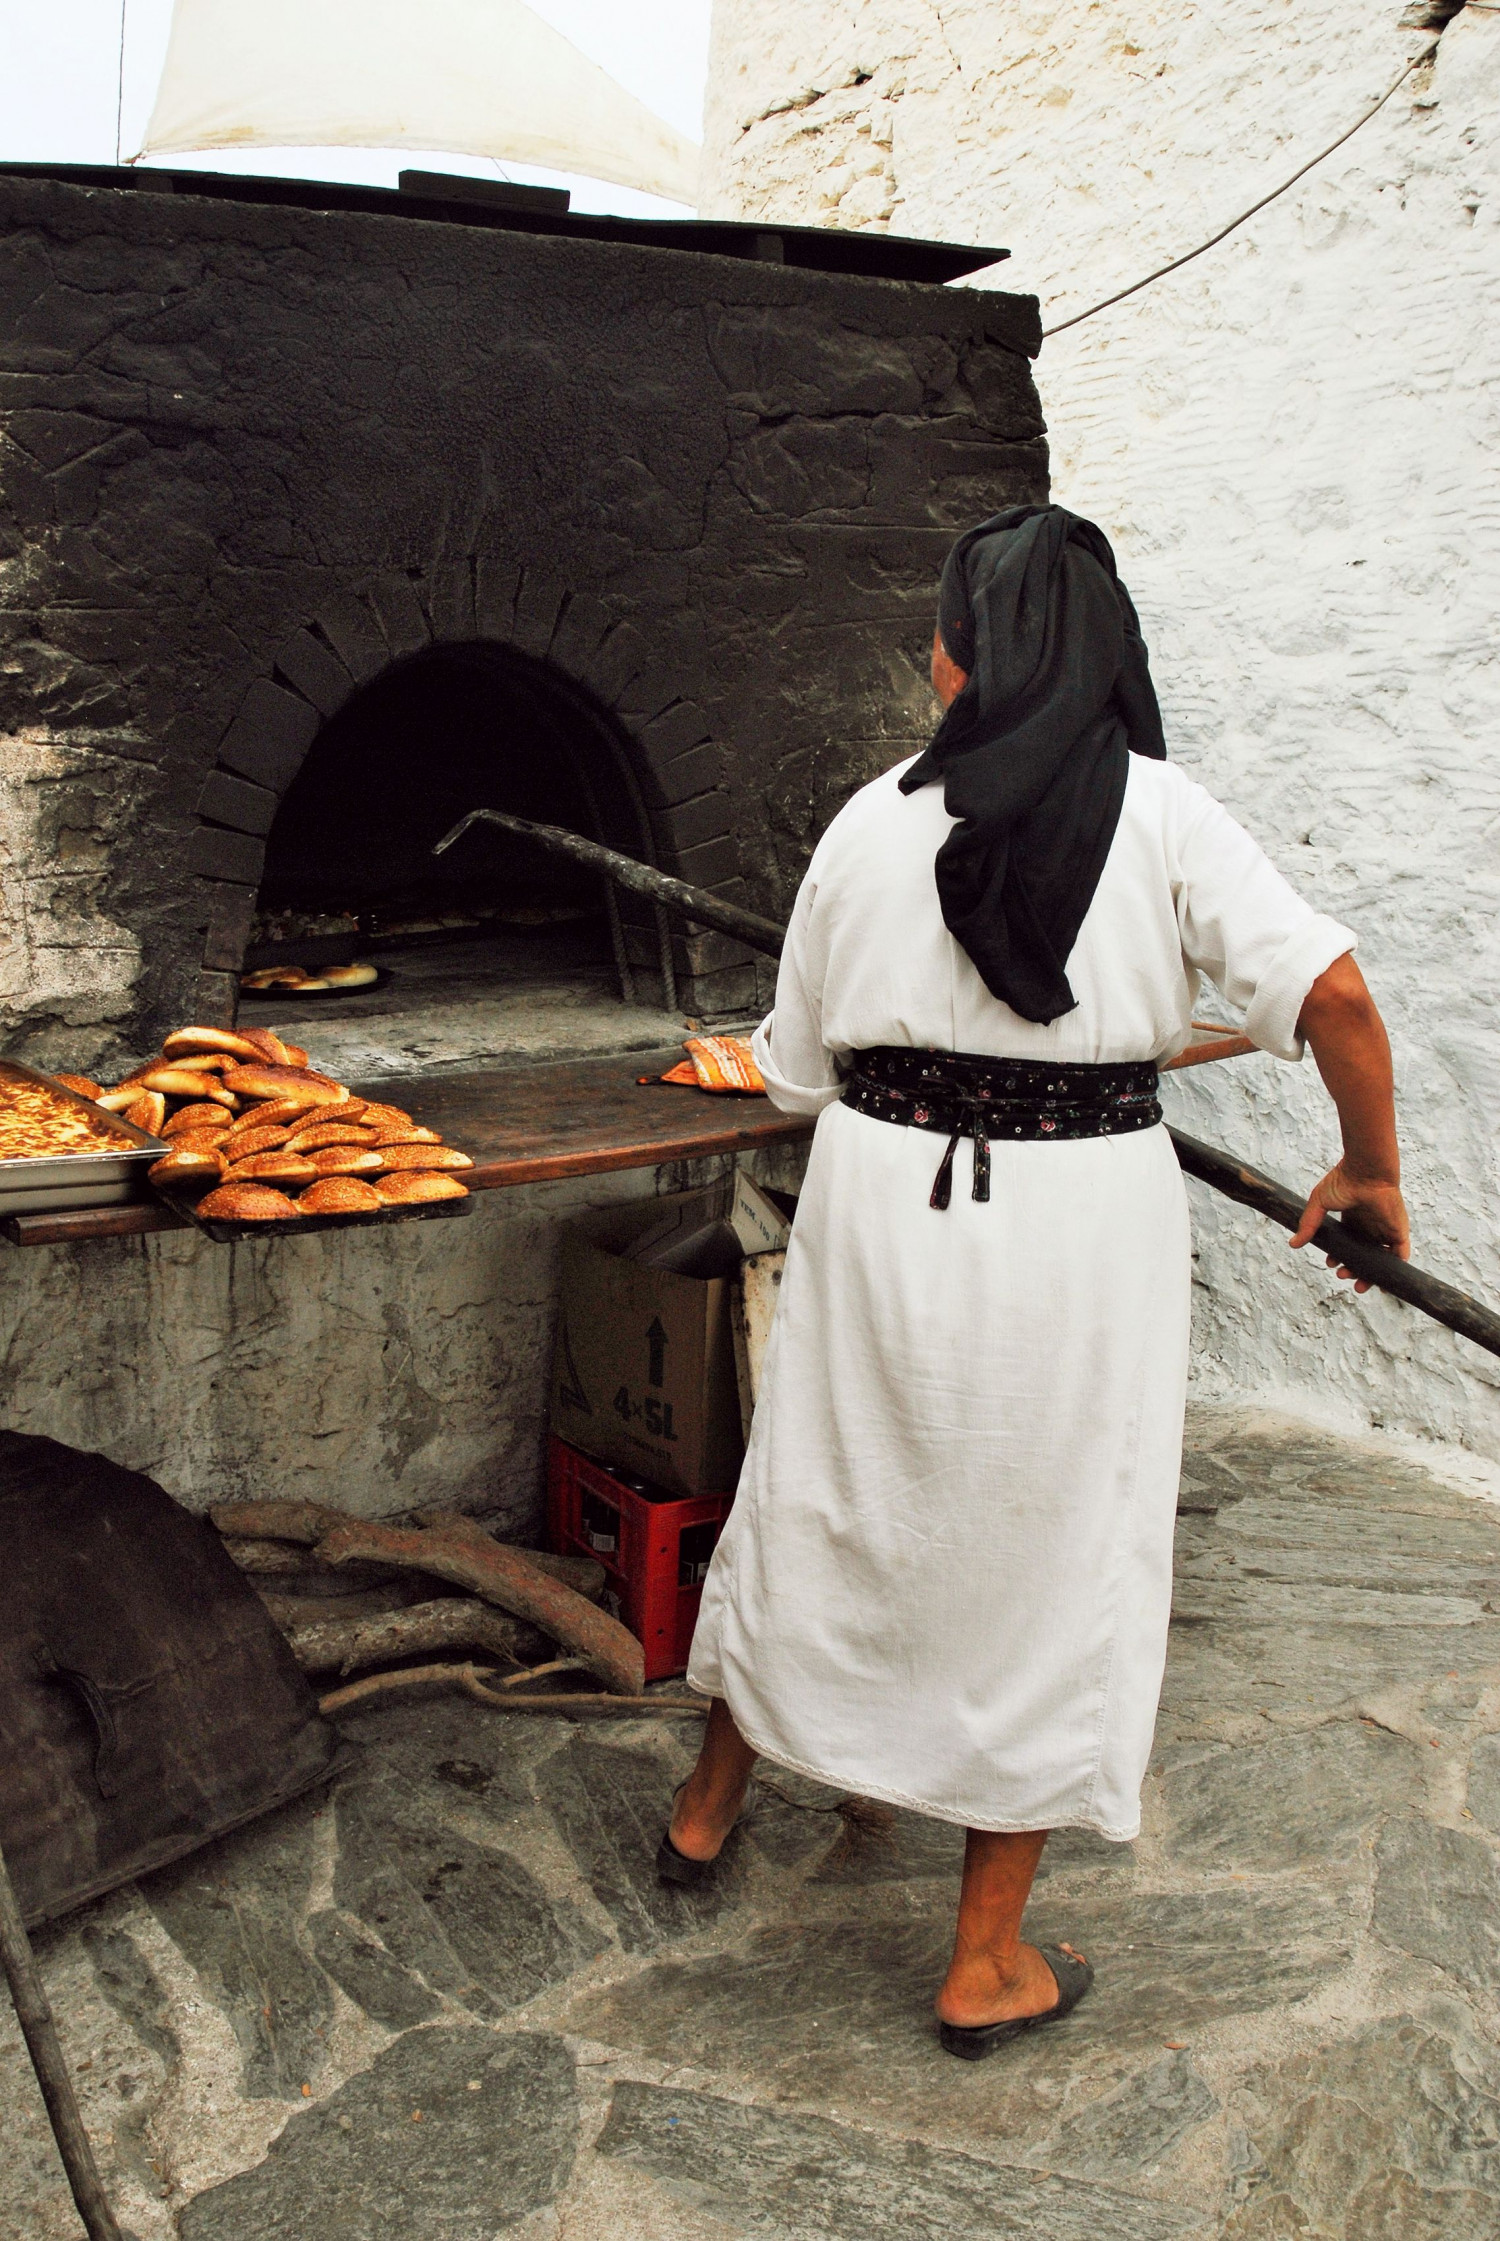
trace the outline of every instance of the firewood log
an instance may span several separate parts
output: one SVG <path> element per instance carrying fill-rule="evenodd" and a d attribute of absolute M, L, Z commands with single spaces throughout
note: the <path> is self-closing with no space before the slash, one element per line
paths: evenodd
<path fill-rule="evenodd" d="M 626 1628 L 531 1562 L 528 1554 L 499 1545 L 470 1518 L 457 1518 L 424 1529 L 408 1530 L 348 1520 L 318 1543 L 316 1556 L 324 1563 L 384 1562 L 422 1571 L 464 1588 L 517 1617 L 531 1621 L 556 1642 L 583 1659 L 608 1690 L 625 1695 L 639 1694 L 644 1686 L 643 1647 Z"/>
<path fill-rule="evenodd" d="M 383 1565 L 364 1565 L 337 1571 L 318 1561 L 310 1548 L 281 1541 L 224 1539 L 224 1549 L 238 1567 L 254 1581 L 266 1576 L 284 1584 L 296 1581 L 310 1590 L 318 1590 L 329 1595 L 352 1594 L 365 1589 L 393 1585 L 391 1568 Z"/>
<path fill-rule="evenodd" d="M 354 1521 L 349 1513 L 311 1502 L 296 1500 L 255 1500 L 211 1505 L 208 1517 L 237 1551 L 256 1541 L 275 1541 L 313 1546 L 330 1532 Z M 604 1567 L 593 1560 L 495 1542 L 593 1602 L 599 1598 L 607 1582 Z M 426 1526 L 463 1518 L 465 1514 L 442 1504 L 418 1513 L 417 1523 Z M 236 1558 L 247 1569 L 274 1570 L 288 1567 L 256 1563 L 237 1553 Z"/>
<path fill-rule="evenodd" d="M 224 1536 L 223 1544 L 226 1552 L 241 1570 L 257 1575 L 274 1575 L 301 1573 L 309 1569 L 305 1546 L 278 1540 Z"/>
<path fill-rule="evenodd" d="M 242 1501 L 210 1505 L 208 1515 L 221 1534 L 238 1541 L 277 1540 L 311 1546 L 326 1533 L 347 1522 L 348 1513 L 303 1500 L 275 1500 Z"/>
<path fill-rule="evenodd" d="M 283 1626 L 294 1657 L 305 1672 L 338 1671 L 342 1676 L 370 1667 L 390 1665 L 410 1655 L 453 1649 L 479 1651 L 504 1659 L 521 1659 L 538 1638 L 534 1629 L 476 1600 L 450 1598 L 420 1603 L 376 1616 L 350 1618 L 333 1617 Z"/>
<path fill-rule="evenodd" d="M 449 1663 L 371 1674 L 319 1698 L 319 1709 L 327 1716 L 354 1709 L 362 1703 L 409 1690 L 457 1686 L 488 1707 L 515 1713 L 568 1718 L 656 1716 L 704 1717 L 710 1707 L 708 1697 L 669 1698 L 664 1696 L 549 1693 L 529 1696 L 519 1691 L 499 1695 L 483 1684 L 495 1676 L 493 1668 L 477 1668 L 471 1663 Z"/>
<path fill-rule="evenodd" d="M 343 1576 L 329 1573 L 330 1592 L 304 1591 L 288 1587 L 277 1577 L 265 1582 L 252 1578 L 251 1583 L 276 1626 L 283 1632 L 327 1620 L 349 1621 L 384 1617 L 427 1597 L 428 1582 L 405 1581 L 392 1576 L 381 1587 L 335 1592 Z"/>

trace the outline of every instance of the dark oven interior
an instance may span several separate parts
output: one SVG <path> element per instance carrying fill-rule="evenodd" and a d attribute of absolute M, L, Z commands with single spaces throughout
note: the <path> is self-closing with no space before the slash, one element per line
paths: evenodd
<path fill-rule="evenodd" d="M 540 1005 L 677 1011 L 669 929 L 658 912 L 590 872 L 491 826 L 478 825 L 440 858 L 432 847 L 468 810 L 491 806 L 601 839 L 637 858 L 654 860 L 652 833 L 629 739 L 609 713 L 560 669 L 504 645 L 468 644 L 434 648 L 392 668 L 361 689 L 321 730 L 280 804 L 270 832 L 246 966 L 245 1012 L 303 1025 L 324 1014 L 393 1022 L 485 1003 L 493 1036 L 504 1046 L 506 1012 L 515 1011 L 519 1033 Z M 301 969 L 313 979 L 354 962 L 375 970 L 377 980 L 338 992 L 254 983 L 270 972 Z M 484 1031 L 469 1017 L 466 1044 Z"/>

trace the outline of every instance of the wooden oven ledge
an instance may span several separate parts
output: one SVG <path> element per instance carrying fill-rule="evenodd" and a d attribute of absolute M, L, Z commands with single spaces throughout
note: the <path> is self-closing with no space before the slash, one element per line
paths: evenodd
<path fill-rule="evenodd" d="M 473 1190 L 504 1188 L 794 1142 L 811 1137 L 812 1121 L 782 1114 L 765 1099 L 718 1096 L 656 1082 L 641 1086 L 639 1076 L 660 1073 L 681 1058 L 680 1045 L 663 1049 L 426 1076 L 384 1077 L 367 1087 L 371 1096 L 398 1105 L 473 1157 L 477 1165 L 463 1178 Z M 0 1231 L 13 1245 L 43 1245 L 192 1227 L 164 1206 L 150 1203 L 0 1217 Z M 1195 1021 L 1195 1040 L 1162 1071 L 1251 1053 L 1255 1046 L 1230 1030 Z"/>
<path fill-rule="evenodd" d="M 370 1095 L 400 1106 L 475 1158 L 475 1169 L 462 1178 L 474 1190 L 504 1188 L 794 1142 L 811 1136 L 812 1121 L 781 1114 L 763 1098 L 724 1097 L 657 1083 L 639 1087 L 638 1076 L 660 1072 L 682 1058 L 679 1047 L 422 1077 L 384 1077 L 367 1088 Z M 22 1246 L 144 1234 L 192 1226 L 162 1205 L 145 1203 L 0 1217 L 0 1234 Z"/>

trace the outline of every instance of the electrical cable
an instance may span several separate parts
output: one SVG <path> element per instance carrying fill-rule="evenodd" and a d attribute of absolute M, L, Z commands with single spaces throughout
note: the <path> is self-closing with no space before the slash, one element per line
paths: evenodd
<path fill-rule="evenodd" d="M 1278 186 L 1192 251 L 1187 252 L 1092 307 L 1043 330 L 1043 339 L 1057 335 L 1122 301 L 1207 252 L 1282 195 L 1348 141 L 1384 107 L 1414 71 L 1433 58 L 1439 42 L 1435 40 L 1408 63 L 1386 92 L 1351 126 Z M 1469 6 L 1485 5 L 1487 0 L 1466 0 Z M 1488 11 L 1500 13 L 1500 0 Z"/>

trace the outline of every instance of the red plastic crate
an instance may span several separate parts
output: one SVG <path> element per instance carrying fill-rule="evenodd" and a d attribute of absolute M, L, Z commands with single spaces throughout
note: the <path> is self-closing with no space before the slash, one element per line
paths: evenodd
<path fill-rule="evenodd" d="M 552 1435 L 548 1442 L 548 1518 L 550 1543 L 555 1553 L 592 1557 L 604 1566 L 624 1624 L 643 1644 L 646 1680 L 653 1681 L 685 1672 L 708 1560 L 733 1501 L 731 1494 L 682 1498 L 617 1474 Z"/>

